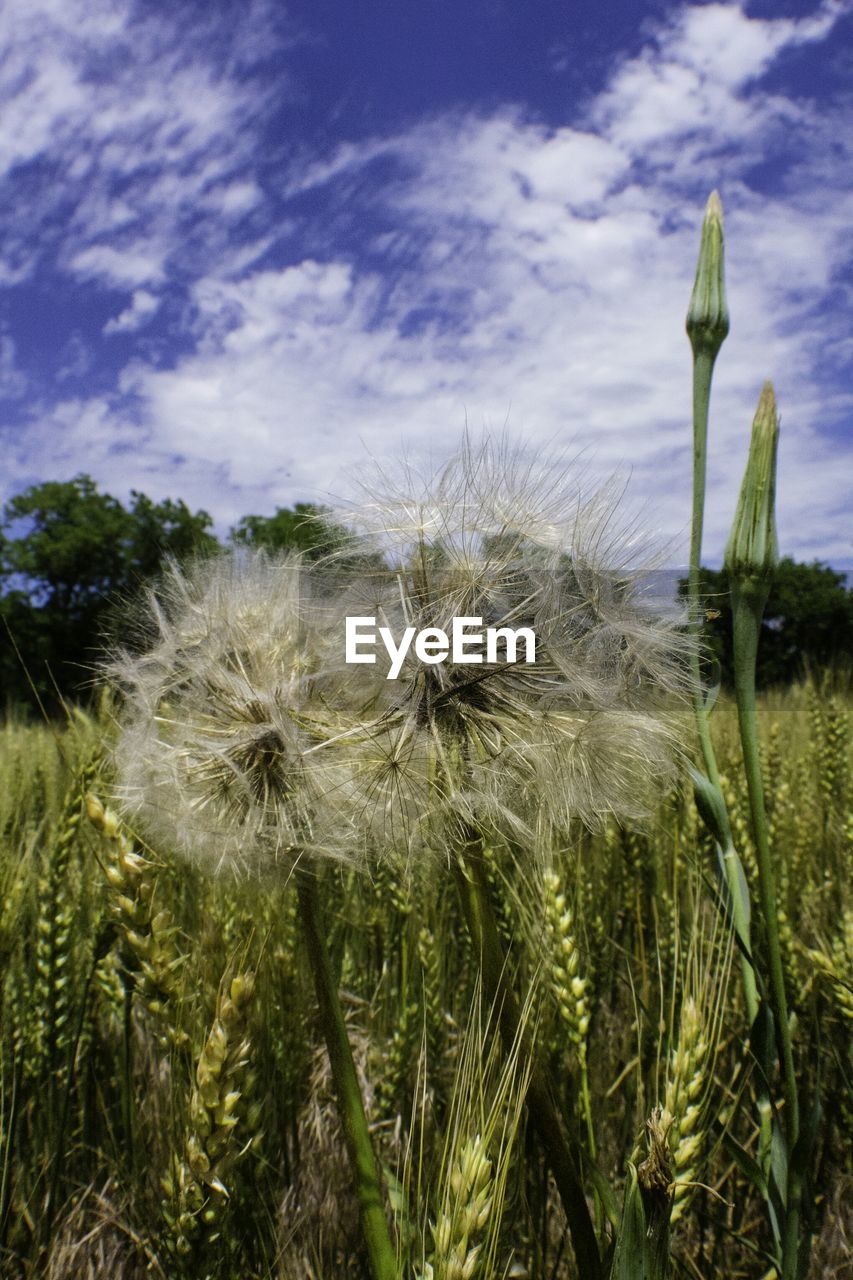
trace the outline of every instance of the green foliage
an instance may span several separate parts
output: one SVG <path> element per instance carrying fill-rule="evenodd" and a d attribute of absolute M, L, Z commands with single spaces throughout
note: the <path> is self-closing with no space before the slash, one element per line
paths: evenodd
<path fill-rule="evenodd" d="M 293 508 L 278 508 L 272 517 L 250 515 L 242 518 L 230 533 L 231 540 L 238 545 L 246 545 L 273 551 L 290 549 L 300 551 L 310 560 L 315 560 L 340 547 L 346 538 L 346 531 L 329 519 L 324 508 L 309 503 L 297 502 Z"/>
<path fill-rule="evenodd" d="M 364 1280 L 364 1256 L 301 929 L 295 885 L 204 880 L 164 848 L 143 850 L 91 803 L 83 817 L 82 792 L 109 794 L 109 776 L 87 777 L 103 731 L 79 715 L 71 732 L 7 723 L 0 735 L 0 1278 L 134 1280 L 146 1274 L 236 1280 Z M 765 1189 L 781 1168 L 780 1150 L 762 1151 L 754 1110 L 762 1093 L 779 1109 L 780 1077 L 763 1073 L 759 1028 L 749 1037 L 740 981 L 720 976 L 719 919 L 708 895 L 715 855 L 686 784 L 665 798 L 648 831 L 572 835 L 554 848 L 554 875 L 572 890 L 572 927 L 589 973 L 589 1094 L 598 1151 L 595 1170 L 577 1097 L 582 1083 L 574 1044 L 558 1043 L 550 1062 L 562 1116 L 582 1143 L 584 1192 L 606 1206 L 600 1229 L 606 1249 L 625 1233 L 606 1275 L 662 1275 L 667 1241 L 673 1277 L 765 1276 L 775 1242 L 764 1209 Z M 579 1280 L 565 1237 L 565 1218 L 528 1124 L 516 1129 L 515 1093 L 502 1111 L 478 1079 L 497 1049 L 472 1018 L 478 976 L 445 864 L 440 859 L 375 877 L 330 869 L 317 883 L 366 1107 L 411 1269 L 435 1258 L 445 1216 L 462 1238 L 459 1159 L 481 1134 L 494 1179 L 504 1169 L 506 1190 L 473 1206 L 465 1257 L 474 1275 Z M 814 1276 L 843 1274 L 846 1225 L 841 1206 L 849 1198 L 850 958 L 852 924 L 849 700 L 809 686 L 766 694 L 759 707 L 782 936 L 799 1033 L 798 1078 L 803 1098 L 838 1099 L 818 1140 L 816 1183 L 805 1204 L 818 1238 Z M 499 888 L 517 934 L 508 972 L 515 993 L 534 992 L 530 1023 L 549 1044 L 553 942 L 543 922 L 543 885 L 531 858 L 507 858 L 501 845 Z M 735 844 L 752 888 L 755 859 L 733 707 L 722 694 L 712 722 Z M 255 973 L 254 994 L 233 1034 L 225 998 L 235 973 Z M 704 1038 L 721 1021 L 701 1062 L 705 1082 L 696 1094 L 686 1025 L 698 1011 Z M 679 1168 L 679 1142 L 702 1133 L 689 1173 Z M 212 1185 L 196 1137 L 229 1195 Z M 665 1109 L 659 1132 L 647 1126 L 658 1103 Z M 176 1255 L 183 1232 L 190 1247 L 185 1266 Z M 666 1222 L 681 1189 L 687 1208 Z M 754 927 L 754 946 L 763 957 L 767 939 Z"/>
<path fill-rule="evenodd" d="M 13 498 L 4 508 L 3 527 L 7 531 L 22 520 L 31 526 L 12 539 L 3 539 L 3 570 L 6 575 L 20 575 L 27 580 L 29 595 L 35 605 L 63 611 L 71 618 L 85 616 L 93 602 L 102 597 L 116 579 L 127 531 L 127 512 L 117 500 L 99 492 L 90 477 L 82 475 L 69 482 L 50 482 L 34 486 Z"/>
<path fill-rule="evenodd" d="M 205 510 L 192 513 L 183 500 L 166 499 L 156 504 L 140 491 L 132 490 L 126 548 L 128 576 L 131 585 L 158 572 L 165 556 L 181 562 L 193 556 L 213 553 L 219 549 L 218 541 L 210 532 L 213 520 Z"/>
<path fill-rule="evenodd" d="M 77 697 L 90 685 L 90 674 L 105 636 L 121 625 L 121 605 L 134 597 L 146 582 L 158 574 L 166 558 L 182 562 L 194 556 L 215 553 L 221 546 L 211 531 L 212 519 L 206 511 L 192 512 L 183 500 L 156 501 L 133 489 L 128 507 L 99 489 L 94 479 L 82 473 L 70 481 L 37 484 L 12 498 L 3 509 L 0 524 L 0 706 L 31 704 L 30 679 L 39 697 L 52 709 L 57 695 Z M 273 516 L 248 515 L 239 521 L 228 536 L 234 545 L 300 551 L 313 562 L 344 548 L 349 534 L 322 507 L 300 502 L 292 508 L 279 508 Z M 351 569 L 356 556 L 366 570 L 375 562 L 354 552 L 345 561 Z"/>
<path fill-rule="evenodd" d="M 853 592 L 845 586 L 845 576 L 818 562 L 803 565 L 786 556 L 775 568 L 762 624 L 758 654 L 757 683 L 760 688 L 789 684 L 803 677 L 804 673 L 848 662 L 853 648 Z M 728 573 L 724 570 L 701 569 L 700 578 L 701 596 L 706 609 L 703 635 L 707 648 L 720 665 L 723 685 L 730 689 L 733 685 L 732 615 Z M 679 581 L 679 596 L 686 597 L 686 578 Z"/>
<path fill-rule="evenodd" d="M 205 511 L 191 512 L 183 501 L 169 499 L 156 503 L 139 491 L 132 491 L 129 509 L 109 494 L 101 493 L 92 478 L 82 474 L 67 482 L 49 482 L 30 487 L 6 503 L 0 523 L 0 662 L 0 696 L 7 703 L 21 700 L 27 683 L 8 637 L 6 626 L 40 694 L 49 700 L 55 688 L 64 695 L 79 692 L 89 681 L 89 672 L 115 600 L 128 596 L 157 571 L 166 556 L 182 560 L 194 554 L 212 553 L 219 545 L 210 532 L 211 518 Z"/>

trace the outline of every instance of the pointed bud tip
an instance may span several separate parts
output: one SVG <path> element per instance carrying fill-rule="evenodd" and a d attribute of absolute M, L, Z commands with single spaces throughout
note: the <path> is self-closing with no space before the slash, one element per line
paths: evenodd
<path fill-rule="evenodd" d="M 709 197 L 701 230 L 700 247 L 694 284 L 686 320 L 686 328 L 695 356 L 702 353 L 714 360 L 729 330 L 729 321 L 724 278 L 724 240 L 722 206 L 716 189 Z"/>
<path fill-rule="evenodd" d="M 709 196 L 706 207 L 705 216 L 706 219 L 715 221 L 722 225 L 723 221 L 723 206 L 718 192 L 715 188 Z"/>
<path fill-rule="evenodd" d="M 724 563 L 734 584 L 744 585 L 768 582 L 778 560 L 778 550 L 775 517 L 776 458 L 779 432 L 779 423 L 773 386 L 768 380 L 763 386 L 753 421 L 748 459 L 739 497 L 737 509 L 724 556 Z"/>
<path fill-rule="evenodd" d="M 777 413 L 775 393 L 772 382 L 768 380 L 764 382 L 760 396 L 756 412 L 756 419 L 765 419 L 771 416 L 775 417 Z"/>

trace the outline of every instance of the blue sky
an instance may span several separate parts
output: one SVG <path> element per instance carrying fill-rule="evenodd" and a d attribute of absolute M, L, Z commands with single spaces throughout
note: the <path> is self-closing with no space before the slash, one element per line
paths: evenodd
<path fill-rule="evenodd" d="M 209 509 L 222 532 L 242 515 L 302 500 L 347 497 L 356 465 L 428 449 L 437 459 L 453 450 L 464 427 L 503 431 L 535 448 L 578 449 L 591 476 L 630 470 L 627 504 L 668 542 L 671 563 L 686 561 L 691 456 L 689 347 L 683 329 L 705 199 L 717 186 L 726 208 L 728 286 L 733 329 L 717 363 L 705 559 L 718 560 L 736 500 L 752 415 L 764 378 L 774 379 L 781 412 L 779 529 L 782 552 L 853 567 L 849 512 L 853 386 L 853 2 L 633 3 L 573 0 L 309 0 L 292 1 L 4 0 L 0 91 L 0 431 L 4 448 L 0 500 L 30 484 L 86 472 L 122 499 L 134 488 Z"/>

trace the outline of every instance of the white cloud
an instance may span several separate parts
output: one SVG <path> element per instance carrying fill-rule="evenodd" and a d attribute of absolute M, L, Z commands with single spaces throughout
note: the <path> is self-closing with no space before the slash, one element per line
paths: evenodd
<path fill-rule="evenodd" d="M 119 315 L 109 320 L 103 328 L 103 333 L 107 335 L 119 332 L 131 332 L 140 328 L 157 310 L 160 304 L 158 298 L 144 289 L 138 289 L 133 292 L 130 306 L 122 311 Z"/>
<path fill-rule="evenodd" d="M 71 271 L 85 279 L 97 279 L 111 287 L 119 289 L 148 282 L 156 283 L 163 279 L 163 266 L 158 253 L 139 248 L 123 251 L 106 244 L 95 244 L 71 257 L 69 264 Z"/>
<path fill-rule="evenodd" d="M 158 283 L 172 257 L 197 241 L 219 252 L 227 242 L 229 229 L 260 203 L 263 194 L 246 168 L 250 165 L 254 118 L 265 109 L 266 96 L 251 73 L 251 41 L 240 34 L 248 27 L 268 37 L 267 53 L 277 41 L 260 0 L 245 6 L 240 21 L 226 36 L 201 9 L 194 10 L 192 26 L 135 0 L 9 0 L 4 7 L 4 57 L 0 66 L 0 193 L 7 215 L 10 242 L 30 245 L 31 253 L 18 252 L 15 263 L 0 256 L 0 277 L 24 278 L 55 258 L 66 271 L 124 287 Z M 19 199 L 19 173 L 28 166 L 26 206 Z"/>
<path fill-rule="evenodd" d="M 676 11 L 655 42 L 635 57 L 625 60 L 595 104 L 591 117 L 615 140 L 636 148 L 683 137 L 697 130 L 731 145 L 734 136 L 751 134 L 774 111 L 782 110 L 795 119 L 803 115 L 793 102 L 783 102 L 760 94 L 748 101 L 742 91 L 764 73 L 783 49 L 825 39 L 846 6 L 827 0 L 812 16 L 800 19 L 750 20 L 737 4 L 684 5 Z"/>
<path fill-rule="evenodd" d="M 216 247 L 188 284 L 195 349 L 160 369 L 140 354 L 123 370 L 115 397 L 62 403 L 31 429 L 46 451 L 55 439 L 54 468 L 86 466 L 117 491 L 134 483 L 157 497 L 169 492 L 215 509 L 224 526 L 253 509 L 347 491 L 354 463 L 367 451 L 383 460 L 420 441 L 439 453 L 453 447 L 464 423 L 504 426 L 541 449 L 551 440 L 581 448 L 598 475 L 626 462 L 632 467 L 631 498 L 673 543 L 673 560 L 686 559 L 691 452 L 689 347 L 683 330 L 704 197 L 719 184 L 726 204 L 732 333 L 720 357 L 713 405 L 706 547 L 719 556 L 733 510 L 754 407 L 764 377 L 774 377 L 781 405 L 780 534 L 783 550 L 804 557 L 852 558 L 839 514 L 848 495 L 838 425 L 853 409 L 850 395 L 826 377 L 827 358 L 841 364 L 853 306 L 843 283 L 853 205 L 837 156 L 850 125 L 849 107 L 822 108 L 763 88 L 759 79 L 785 50 L 830 36 L 837 4 L 798 21 L 748 19 L 737 5 L 681 6 L 640 53 L 616 66 L 605 88 L 570 125 L 550 130 L 517 109 L 433 118 L 398 135 L 345 144 L 331 157 L 297 164 L 281 181 L 289 196 L 313 189 L 329 202 L 332 228 L 338 198 L 352 216 L 380 204 L 383 229 L 370 244 L 371 264 L 333 249 L 278 268 L 255 265 L 274 235 L 265 228 L 239 251 L 206 229 Z M 216 220 L 255 211 L 264 198 L 246 155 L 235 156 L 222 141 L 240 93 L 197 66 L 179 86 L 176 127 L 161 113 L 150 85 L 126 132 L 117 113 L 91 126 L 80 174 L 95 173 L 92 189 L 78 204 L 78 238 L 67 269 L 134 290 L 131 306 L 105 328 L 128 330 L 145 317 L 146 285 L 170 279 L 165 265 L 185 224 L 163 210 L 213 208 Z M 752 166 L 776 162 L 784 180 L 771 197 L 756 189 Z M 111 194 L 100 176 L 128 167 L 135 196 Z M 144 145 L 159 156 L 193 156 L 189 169 L 175 158 L 142 179 Z M 369 182 L 370 165 L 383 160 L 383 186 Z"/>
<path fill-rule="evenodd" d="M 3 111 L 0 117 L 0 172 L 7 173 L 20 164 L 42 153 L 49 146 L 58 124 L 76 113 L 85 99 L 85 92 L 70 68 L 55 56 L 45 56 L 37 67 L 28 66 L 23 59 L 16 60 L 14 52 L 5 64 Z"/>
<path fill-rule="evenodd" d="M 248 212 L 257 206 L 262 198 L 261 188 L 253 181 L 237 181 L 213 184 L 205 193 L 205 202 L 213 211 L 228 214 L 239 214 Z"/>

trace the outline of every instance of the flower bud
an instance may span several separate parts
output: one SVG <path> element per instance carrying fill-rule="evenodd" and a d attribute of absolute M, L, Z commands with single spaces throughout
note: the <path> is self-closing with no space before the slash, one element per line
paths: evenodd
<path fill-rule="evenodd" d="M 723 210 L 718 193 L 714 190 L 709 197 L 703 222 L 699 255 L 694 285 L 686 320 L 686 328 L 695 357 L 701 353 L 715 358 L 729 330 L 729 316 L 725 291 L 724 262 Z"/>
<path fill-rule="evenodd" d="M 733 583 L 742 585 L 767 583 L 778 560 L 778 550 L 775 519 L 775 494 L 776 462 L 779 428 L 774 392 L 771 382 L 765 382 L 753 423 L 749 454 L 734 520 L 724 555 L 724 565 Z"/>

